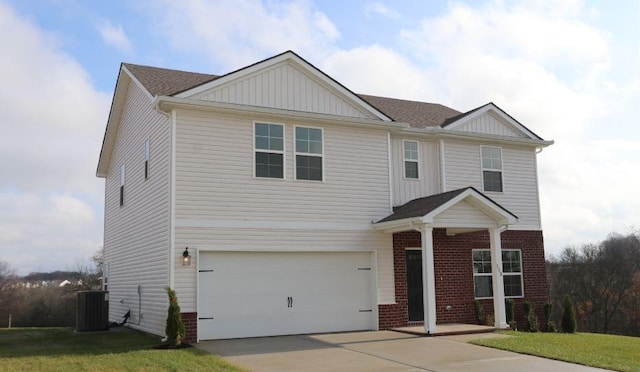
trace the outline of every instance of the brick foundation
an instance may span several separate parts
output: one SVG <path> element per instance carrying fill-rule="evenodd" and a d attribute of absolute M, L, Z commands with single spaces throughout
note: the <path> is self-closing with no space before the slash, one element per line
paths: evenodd
<path fill-rule="evenodd" d="M 436 302 L 436 318 L 438 324 L 455 323 L 477 324 L 473 307 L 474 293 L 472 258 L 472 249 L 489 249 L 489 235 L 487 231 L 447 236 L 445 229 L 433 229 L 434 249 L 434 263 Z M 525 323 L 522 302 L 528 300 L 534 304 L 539 321 L 543 323 L 543 306 L 548 298 L 548 291 L 545 268 L 543 236 L 541 231 L 506 231 L 501 234 L 502 249 L 520 249 L 522 253 L 524 292 L 524 298 L 514 299 L 516 303 L 515 312 L 519 327 L 523 327 Z M 393 234 L 393 249 L 396 304 L 379 305 L 379 329 L 386 329 L 408 325 L 408 310 L 405 259 L 405 247 L 421 247 L 421 234 L 415 230 Z M 493 314 L 493 300 L 481 300 L 485 314 Z"/>
<path fill-rule="evenodd" d="M 188 313 L 181 313 L 182 319 L 185 326 L 186 333 L 185 337 L 183 341 L 186 343 L 195 344 L 197 340 L 197 312 L 190 312 Z"/>

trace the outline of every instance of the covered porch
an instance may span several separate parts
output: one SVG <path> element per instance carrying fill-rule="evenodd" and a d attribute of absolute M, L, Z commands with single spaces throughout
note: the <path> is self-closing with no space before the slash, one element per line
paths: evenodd
<path fill-rule="evenodd" d="M 458 323 L 457 319 L 467 319 L 466 323 L 471 323 L 474 282 L 470 248 L 489 248 L 492 266 L 491 281 L 493 292 L 491 303 L 493 309 L 494 323 L 490 330 L 507 328 L 503 286 L 501 233 L 510 225 L 517 223 L 516 216 L 474 188 L 465 188 L 413 200 L 395 209 L 393 214 L 375 223 L 373 228 L 394 235 L 394 263 L 397 304 L 395 311 L 400 313 L 405 312 L 406 323 L 392 328 L 415 330 L 419 323 L 425 335 L 436 335 L 448 330 L 446 323 Z M 453 254 L 462 245 L 465 249 L 462 254 Z M 446 260 L 449 251 L 453 261 Z M 466 314 L 454 316 L 458 311 Z M 433 249 L 439 252 L 436 256 Z"/>

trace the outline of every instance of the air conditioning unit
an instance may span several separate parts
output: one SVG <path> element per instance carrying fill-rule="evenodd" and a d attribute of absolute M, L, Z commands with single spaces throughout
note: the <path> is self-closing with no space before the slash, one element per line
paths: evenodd
<path fill-rule="evenodd" d="M 79 291 L 77 294 L 77 302 L 76 331 L 92 331 L 107 330 L 109 327 L 108 317 L 109 305 L 109 295 L 108 291 Z"/>

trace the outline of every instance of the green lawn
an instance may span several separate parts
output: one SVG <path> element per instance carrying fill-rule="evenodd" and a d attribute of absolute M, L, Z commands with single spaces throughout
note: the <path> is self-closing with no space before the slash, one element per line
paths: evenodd
<path fill-rule="evenodd" d="M 474 344 L 480 345 L 559 360 L 595 367 L 623 371 L 640 371 L 640 338 L 588 333 L 565 334 L 561 333 L 535 333 L 504 331 L 503 333 L 513 337 L 481 339 L 473 341 Z"/>
<path fill-rule="evenodd" d="M 159 338 L 125 328 L 104 332 L 76 333 L 70 328 L 16 328 L 14 329 L 0 329 L 0 371 L 163 371 L 244 371 L 238 367 L 232 365 L 219 357 L 195 348 L 186 348 L 178 350 L 156 350 L 152 347 L 159 345 Z"/>

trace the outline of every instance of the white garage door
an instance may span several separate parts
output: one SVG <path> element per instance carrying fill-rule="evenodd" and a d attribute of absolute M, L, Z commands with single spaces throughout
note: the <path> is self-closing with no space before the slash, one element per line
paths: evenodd
<path fill-rule="evenodd" d="M 198 304 L 198 338 L 202 340 L 357 330 L 375 329 L 375 303 L 373 285 L 372 255 L 368 252 L 353 252 L 337 253 L 333 252 L 303 253 L 277 252 L 204 252 L 200 254 Z"/>

